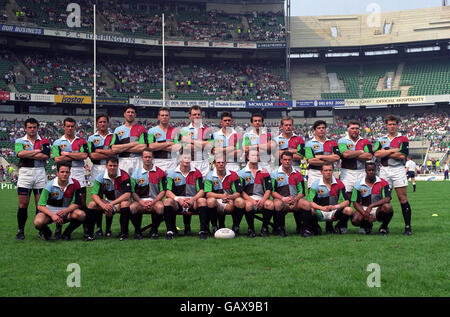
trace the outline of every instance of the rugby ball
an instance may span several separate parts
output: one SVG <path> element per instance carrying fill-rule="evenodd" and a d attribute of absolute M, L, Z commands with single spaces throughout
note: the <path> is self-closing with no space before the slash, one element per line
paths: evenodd
<path fill-rule="evenodd" d="M 214 235 L 215 238 L 226 239 L 230 239 L 235 237 L 235 234 L 233 230 L 226 228 L 221 228 L 216 231 Z"/>

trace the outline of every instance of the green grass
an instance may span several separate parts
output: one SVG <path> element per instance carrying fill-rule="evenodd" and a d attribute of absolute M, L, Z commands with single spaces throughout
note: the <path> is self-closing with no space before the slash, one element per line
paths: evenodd
<path fill-rule="evenodd" d="M 82 241 L 82 228 L 77 229 L 73 234 L 73 241 L 46 242 L 38 238 L 32 223 L 34 206 L 30 206 L 24 241 L 15 241 L 17 202 L 16 191 L 3 189 L 0 193 L 3 215 L 0 236 L 2 243 L 0 259 L 0 296 L 77 297 L 109 296 L 120 297 L 134 296 L 159 297 L 235 297 L 362 296 L 366 297 L 389 296 L 450 296 L 449 255 L 450 200 L 449 196 L 450 182 L 417 182 L 417 193 L 408 192 L 413 214 L 412 220 L 413 236 L 403 237 L 403 220 L 400 207 L 395 194 L 393 198 L 394 216 L 390 226 L 391 233 L 385 237 L 376 235 L 362 236 L 358 234 L 358 229 L 350 224 L 348 235 L 324 235 L 307 239 L 295 235 L 295 226 L 292 214 L 287 214 L 288 238 L 274 237 L 249 239 L 244 236 L 231 240 L 197 239 L 198 219 L 193 219 L 193 237 L 181 236 L 172 241 L 164 241 L 165 224 L 160 227 L 160 238 L 157 242 L 149 239 L 138 241 L 131 239 L 121 242 L 116 238 L 104 238 L 88 243 Z M 366 281 L 370 273 L 366 269 L 370 263 L 379 263 L 381 270 L 381 287 L 368 288 Z M 81 287 L 68 287 L 65 282 L 71 272 L 66 272 L 69 263 L 78 263 L 81 269 Z M 119 233 L 118 217 L 114 218 L 113 233 Z M 245 217 L 241 225 L 241 232 L 246 232 Z M 150 221 L 150 216 L 144 215 L 144 225 Z M 231 218 L 227 215 L 227 226 L 231 227 Z M 178 226 L 182 226 L 181 216 L 177 220 Z M 256 222 L 256 230 L 260 229 L 260 222 Z M 374 231 L 378 229 L 379 224 L 374 224 Z"/>

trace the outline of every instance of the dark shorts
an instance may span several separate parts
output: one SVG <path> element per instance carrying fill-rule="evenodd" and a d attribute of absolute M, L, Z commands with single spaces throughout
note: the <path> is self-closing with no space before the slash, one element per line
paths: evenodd
<path fill-rule="evenodd" d="M 408 171 L 407 174 L 407 178 L 415 178 L 415 172 L 413 171 Z"/>
<path fill-rule="evenodd" d="M 35 189 L 20 187 L 18 187 L 18 195 L 21 196 L 31 196 L 32 191 L 36 197 L 37 194 L 38 195 L 40 195 L 42 193 L 43 189 Z"/>

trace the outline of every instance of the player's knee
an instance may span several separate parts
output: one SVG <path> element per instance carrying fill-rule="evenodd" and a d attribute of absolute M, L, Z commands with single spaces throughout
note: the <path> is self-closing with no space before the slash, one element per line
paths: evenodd
<path fill-rule="evenodd" d="M 207 198 L 207 200 L 206 200 L 208 208 L 214 208 L 216 205 L 216 200 L 217 199 L 213 198 L 209 197 L 211 198 Z"/>
<path fill-rule="evenodd" d="M 308 201 L 304 199 L 300 199 L 297 206 L 299 209 L 306 210 L 310 210 L 311 208 L 311 203 Z"/>
<path fill-rule="evenodd" d="M 42 214 L 38 214 L 35 218 L 34 221 L 34 225 L 36 229 L 40 229 L 44 224 L 44 220 L 42 216 L 40 215 Z"/>
<path fill-rule="evenodd" d="M 359 226 L 361 224 L 362 218 L 360 214 L 358 213 L 356 213 L 353 217 L 351 221 L 354 226 Z"/>
<path fill-rule="evenodd" d="M 343 213 L 346 215 L 351 216 L 353 214 L 353 210 L 352 207 L 346 207 L 343 209 Z"/>
<path fill-rule="evenodd" d="M 207 206 L 207 202 L 205 198 L 199 198 L 197 201 L 198 207 L 205 207 Z"/>
<path fill-rule="evenodd" d="M 80 209 L 76 209 L 72 214 L 72 218 L 79 221 L 84 221 L 85 217 L 85 213 L 84 211 Z"/>
<path fill-rule="evenodd" d="M 158 214 L 162 215 L 164 210 L 164 204 L 160 201 L 158 201 L 154 206 L 154 211 Z"/>
<path fill-rule="evenodd" d="M 174 200 L 171 198 L 167 198 L 163 201 L 163 205 L 166 206 L 172 206 L 174 204 Z"/>
<path fill-rule="evenodd" d="M 90 201 L 88 205 L 88 208 L 91 209 L 97 209 L 98 207 L 97 203 L 94 201 Z"/>
<path fill-rule="evenodd" d="M 265 209 L 272 210 L 274 209 L 274 202 L 270 200 L 266 200 L 268 201 L 265 201 L 264 206 Z"/>
<path fill-rule="evenodd" d="M 392 213 L 393 211 L 392 205 L 388 203 L 384 203 L 386 204 L 383 204 L 381 210 L 383 211 L 381 212 L 388 213 Z"/>
<path fill-rule="evenodd" d="M 245 203 L 244 199 L 243 199 L 239 197 L 240 198 L 235 199 L 234 204 L 234 206 L 237 208 L 241 208 L 239 209 L 245 208 Z"/>

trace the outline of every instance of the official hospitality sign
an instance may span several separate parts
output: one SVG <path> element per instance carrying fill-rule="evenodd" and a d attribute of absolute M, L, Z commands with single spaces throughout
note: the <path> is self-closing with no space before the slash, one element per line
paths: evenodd
<path fill-rule="evenodd" d="M 402 97 L 380 98 L 358 99 L 345 99 L 345 106 L 374 106 L 378 105 L 397 104 L 406 104 L 423 103 L 427 102 L 427 96 L 409 96 L 407 97 Z"/>
<path fill-rule="evenodd" d="M 54 97 L 54 101 L 57 103 L 61 103 L 78 104 L 92 104 L 92 98 L 89 96 L 71 96 L 59 95 L 55 95 Z"/>

